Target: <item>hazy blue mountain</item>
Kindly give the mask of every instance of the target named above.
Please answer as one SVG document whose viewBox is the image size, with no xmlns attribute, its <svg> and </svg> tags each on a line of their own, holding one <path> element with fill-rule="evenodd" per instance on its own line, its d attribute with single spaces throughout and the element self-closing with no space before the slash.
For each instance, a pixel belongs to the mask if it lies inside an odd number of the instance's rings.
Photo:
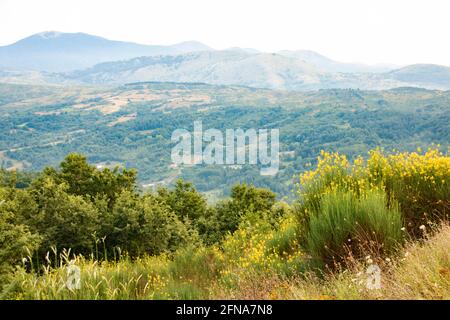
<svg viewBox="0 0 450 320">
<path fill-rule="evenodd" d="M 66 71 L 86 68 L 102 62 L 129 59 L 140 56 L 170 55 L 184 53 L 194 51 L 211 50 L 212 49 L 198 42 L 185 42 L 171 46 L 145 45 L 127 42 L 109 40 L 104 38 L 83 33 L 63 33 L 51 31 L 36 34 L 21 40 L 11 45 L 0 47 L 0 68 L 12 70 L 34 70 L 54 72 Z"/>
<path fill-rule="evenodd" d="M 352 63 L 344 63 L 335 61 L 320 54 L 316 52 L 309 50 L 301 50 L 293 51 L 287 50 L 283 50 L 278 52 L 280 54 L 289 57 L 300 59 L 315 66 L 323 71 L 328 72 L 358 73 L 381 73 L 389 71 L 395 68 L 395 66 L 381 65 L 376 65 L 372 66 L 368 65 Z"/>
</svg>

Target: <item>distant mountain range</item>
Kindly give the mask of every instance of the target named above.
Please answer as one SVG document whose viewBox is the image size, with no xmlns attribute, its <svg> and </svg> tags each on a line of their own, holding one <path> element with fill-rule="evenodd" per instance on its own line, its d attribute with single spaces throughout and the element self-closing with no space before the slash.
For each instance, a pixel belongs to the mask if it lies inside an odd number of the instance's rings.
<svg viewBox="0 0 450 320">
<path fill-rule="evenodd" d="M 313 65 L 319 69 L 326 72 L 356 73 L 380 73 L 389 71 L 398 68 L 398 66 L 390 65 L 379 65 L 371 66 L 362 64 L 348 63 L 344 63 L 335 61 L 324 56 L 316 52 L 308 50 L 301 50 L 293 51 L 287 50 L 283 50 L 278 52 L 279 54 L 284 56 L 296 58 L 307 62 Z"/>
<path fill-rule="evenodd" d="M 402 67 L 394 66 L 372 66 L 338 62 L 312 51 L 280 51 L 276 53 L 267 53 L 249 48 L 232 48 L 225 50 L 215 50 L 199 42 L 191 41 L 168 46 L 156 45 L 152 46 L 111 40 L 82 33 L 43 32 L 26 38 L 8 46 L 0 47 L 0 81 L 5 82 L 37 83 L 114 84 L 149 81 L 188 82 L 201 82 L 213 84 L 236 85 L 263 88 L 297 90 L 309 90 L 333 88 L 355 88 L 377 90 L 409 86 L 446 90 L 450 90 L 450 68 L 445 66 L 420 64 Z"/>
<path fill-rule="evenodd" d="M 226 50 L 222 51 L 207 51 L 174 56 L 140 57 L 125 61 L 103 63 L 87 69 L 66 74 L 65 78 L 91 84 L 118 84 L 130 82 L 151 81 L 190 82 L 199 82 L 229 85 L 235 84 L 253 87 L 288 89 L 294 89 L 302 85 L 309 84 L 313 85 L 320 83 L 321 73 L 313 66 L 302 60 L 283 56 L 278 54 L 262 53 L 253 54 L 238 50 Z"/>
<path fill-rule="evenodd" d="M 181 82 L 202 82 L 211 84 L 238 85 L 261 88 L 296 90 L 311 90 L 335 88 L 356 88 L 372 90 L 381 90 L 399 87 L 419 87 L 446 90 L 450 89 L 450 68 L 436 65 L 413 65 L 386 72 L 332 72 L 301 59 L 276 53 L 248 53 L 238 50 L 226 50 L 222 51 L 206 51 L 173 56 L 141 57 L 122 61 L 102 63 L 86 69 L 67 73 L 60 76 L 61 81 L 89 84 L 121 84 L 133 82 L 154 81 Z M 339 67 L 337 62 L 334 67 Z"/>
<path fill-rule="evenodd" d="M 83 33 L 64 33 L 53 31 L 49 31 L 36 34 L 21 40 L 11 45 L 0 47 L 0 68 L 16 70 L 32 70 L 54 72 L 60 72 L 86 68 L 102 62 L 128 59 L 140 56 L 171 55 L 189 52 L 207 50 L 212 50 L 205 45 L 194 41 L 181 43 L 169 46 L 155 45 L 145 45 L 128 42 L 116 41 L 109 40 L 104 38 Z"/>
</svg>

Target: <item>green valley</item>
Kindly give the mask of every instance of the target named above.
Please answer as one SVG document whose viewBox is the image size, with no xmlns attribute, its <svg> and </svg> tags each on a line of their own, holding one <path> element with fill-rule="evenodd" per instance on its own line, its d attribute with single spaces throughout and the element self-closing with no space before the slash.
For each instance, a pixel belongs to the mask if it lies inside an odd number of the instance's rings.
<svg viewBox="0 0 450 320">
<path fill-rule="evenodd" d="M 197 188 L 214 199 L 224 197 L 235 183 L 244 182 L 271 189 L 281 196 L 291 197 L 294 174 L 304 171 L 316 163 L 316 158 L 320 150 L 339 151 L 351 159 L 377 146 L 389 151 L 393 149 L 408 151 L 440 144 L 441 150 L 447 150 L 450 139 L 450 92 L 415 88 L 400 88 L 383 91 L 365 91 L 349 89 L 334 89 L 305 92 L 260 89 L 238 86 L 218 86 L 199 83 L 176 83 L 148 82 L 116 86 L 43 86 L 0 84 L 0 125 L 2 133 L 0 140 L 0 165 L 7 169 L 40 170 L 46 166 L 56 166 L 70 152 L 84 153 L 91 163 L 101 168 L 120 166 L 138 168 L 138 180 L 142 189 L 171 185 L 180 177 L 193 182 Z M 204 127 L 222 130 L 229 128 L 278 128 L 280 132 L 280 170 L 275 177 L 260 176 L 258 167 L 249 165 L 235 166 L 200 165 L 192 166 L 175 166 L 171 164 L 171 132 L 180 128 L 191 130 L 195 120 L 202 120 Z"/>
</svg>

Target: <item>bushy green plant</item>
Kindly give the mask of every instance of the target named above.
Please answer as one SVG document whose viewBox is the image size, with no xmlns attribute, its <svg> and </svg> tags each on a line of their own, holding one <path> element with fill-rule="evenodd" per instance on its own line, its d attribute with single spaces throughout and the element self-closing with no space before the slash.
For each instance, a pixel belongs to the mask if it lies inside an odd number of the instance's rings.
<svg viewBox="0 0 450 320">
<path fill-rule="evenodd" d="M 60 164 L 61 171 L 51 173 L 56 179 L 66 183 L 68 186 L 68 193 L 91 198 L 98 196 L 102 196 L 106 198 L 110 207 L 112 206 L 117 195 L 124 190 L 132 190 L 135 188 L 137 172 L 133 169 L 129 170 L 125 169 L 121 170 L 116 166 L 112 171 L 108 168 L 100 170 L 88 163 L 86 156 L 79 154 L 71 153 Z"/>
<path fill-rule="evenodd" d="M 383 192 L 368 192 L 364 197 L 358 197 L 350 192 L 337 192 L 324 195 L 321 200 L 319 209 L 310 213 L 310 218 L 306 236 L 306 246 L 310 254 L 315 258 L 326 264 L 331 265 L 335 262 L 340 262 L 350 255 L 359 257 L 373 253 L 382 254 L 392 252 L 403 240 L 402 225 L 402 217 L 397 205 L 393 203 L 388 208 L 386 196 Z"/>
<path fill-rule="evenodd" d="M 99 213 L 95 206 L 89 201 L 80 196 L 69 194 L 67 184 L 63 183 L 58 183 L 51 178 L 47 177 L 43 181 L 39 188 L 35 188 L 31 191 L 37 205 L 38 210 L 29 215 L 29 219 L 28 224 L 32 230 L 38 233 L 43 237 L 40 252 L 44 254 L 52 248 L 50 247 L 55 247 L 59 250 L 66 249 L 72 249 L 74 253 L 78 253 L 89 254 L 93 252 L 94 244 L 93 233 L 94 235 L 99 225 Z"/>
<path fill-rule="evenodd" d="M 199 221 L 200 230 L 206 243 L 215 243 L 220 241 L 226 234 L 235 232 L 243 219 L 248 218 L 252 215 L 254 220 L 263 219 L 269 220 L 273 225 L 287 211 L 286 207 L 281 205 L 274 208 L 276 197 L 272 191 L 245 184 L 238 184 L 233 187 L 231 191 L 231 198 L 226 200 L 220 201 L 213 207 L 206 211 L 207 214 Z"/>
<path fill-rule="evenodd" d="M 158 191 L 158 195 L 161 202 L 166 204 L 180 219 L 188 219 L 192 221 L 195 221 L 204 216 L 207 209 L 207 204 L 205 199 L 195 188 L 191 183 L 185 182 L 181 179 L 178 179 L 173 190 L 169 190 L 165 188 L 160 188 Z"/>
<path fill-rule="evenodd" d="M 360 157 L 356 158 L 353 163 L 348 162 L 346 156 L 336 153 L 322 152 L 315 170 L 305 172 L 301 177 L 299 187 L 299 205 L 298 215 L 300 225 L 308 227 L 310 215 L 304 209 L 318 210 L 323 195 L 339 191 L 347 191 L 352 192 L 358 196 L 364 196 L 367 191 L 378 190 L 386 193 L 387 199 L 397 201 L 400 210 L 405 221 L 405 226 L 410 235 L 416 237 L 423 237 L 420 225 L 433 224 L 438 224 L 443 220 L 448 220 L 450 216 L 450 158 L 436 149 L 430 149 L 424 153 L 420 150 L 411 153 L 405 152 L 394 152 L 390 154 L 383 153 L 380 149 L 370 151 L 367 161 Z"/>
<path fill-rule="evenodd" d="M 32 254 L 34 250 L 38 248 L 40 240 L 39 235 L 31 233 L 28 227 L 20 222 L 14 210 L 15 206 L 14 199 L 10 199 L 8 194 L 10 191 L 0 187 L 0 287 L 5 284 L 7 276 L 13 271 L 15 266 L 22 264 L 22 258 Z"/>
<path fill-rule="evenodd" d="M 108 247 L 119 247 L 133 257 L 145 254 L 155 255 L 165 251 L 174 251 L 179 247 L 196 240 L 195 232 L 179 219 L 177 215 L 173 213 L 167 205 L 158 201 L 153 195 L 147 195 L 143 197 L 129 191 L 125 191 L 119 195 L 111 214 L 109 221 L 109 231 L 105 234 Z"/>
</svg>

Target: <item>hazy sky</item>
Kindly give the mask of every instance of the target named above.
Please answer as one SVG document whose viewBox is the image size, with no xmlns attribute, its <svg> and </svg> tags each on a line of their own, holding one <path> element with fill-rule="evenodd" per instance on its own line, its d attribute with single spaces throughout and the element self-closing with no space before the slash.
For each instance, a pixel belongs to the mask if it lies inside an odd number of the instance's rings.
<svg viewBox="0 0 450 320">
<path fill-rule="evenodd" d="M 128 0 L 124 1 L 108 0 L 0 0 L 0 45 L 7 45 L 34 33 L 49 30 L 68 32 L 85 32 L 116 40 L 123 40 L 149 44 L 169 44 L 189 40 L 198 40 L 217 49 L 235 46 L 256 48 L 263 51 L 275 51 L 283 49 L 311 49 L 337 60 L 350 62 L 407 64 L 414 63 L 433 63 L 450 65 L 450 0 L 312 0 L 308 1 L 292 0 L 254 0 Z"/>
</svg>

